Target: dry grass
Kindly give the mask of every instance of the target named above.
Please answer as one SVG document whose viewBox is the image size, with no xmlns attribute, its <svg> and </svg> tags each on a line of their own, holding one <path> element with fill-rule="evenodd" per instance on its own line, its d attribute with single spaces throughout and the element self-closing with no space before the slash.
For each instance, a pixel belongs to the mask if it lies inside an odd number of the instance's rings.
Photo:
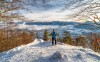
<svg viewBox="0 0 100 62">
<path fill-rule="evenodd" d="M 97 52 L 100 52 L 100 34 L 99 33 L 95 34 L 97 33 L 90 33 L 87 37 L 87 38 L 90 42 L 90 44 L 89 44 L 91 49 L 92 49 Z"/>
<path fill-rule="evenodd" d="M 0 52 L 5 51 L 11 49 L 20 45 L 27 44 L 33 41 L 33 35 L 28 33 L 22 32 L 10 31 L 0 30 Z"/>
</svg>

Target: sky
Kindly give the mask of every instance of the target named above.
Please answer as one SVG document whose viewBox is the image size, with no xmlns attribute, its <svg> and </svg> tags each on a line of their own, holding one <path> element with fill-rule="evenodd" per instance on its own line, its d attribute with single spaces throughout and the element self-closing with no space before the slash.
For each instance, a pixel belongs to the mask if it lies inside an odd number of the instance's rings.
<svg viewBox="0 0 100 62">
<path fill-rule="evenodd" d="M 27 19 L 37 21 L 74 21 L 72 19 L 68 19 L 67 16 L 71 14 L 75 14 L 73 13 L 77 12 L 81 10 L 81 7 L 79 10 L 79 8 L 75 8 L 75 6 L 79 6 L 84 3 L 97 2 L 100 0 L 50 0 L 50 1 L 46 3 L 46 7 L 47 8 L 43 7 L 43 2 L 42 4 L 41 0 L 37 0 L 38 4 L 37 2 L 37 5 L 33 6 L 27 5 L 24 6 L 29 9 L 25 10 L 19 10 L 15 12 L 18 12 L 25 16 Z M 83 22 L 85 20 L 84 18 Z M 76 9 L 71 9 L 74 8 Z M 69 3 L 71 4 L 68 4 Z M 83 9 L 83 6 L 82 8 Z"/>
</svg>

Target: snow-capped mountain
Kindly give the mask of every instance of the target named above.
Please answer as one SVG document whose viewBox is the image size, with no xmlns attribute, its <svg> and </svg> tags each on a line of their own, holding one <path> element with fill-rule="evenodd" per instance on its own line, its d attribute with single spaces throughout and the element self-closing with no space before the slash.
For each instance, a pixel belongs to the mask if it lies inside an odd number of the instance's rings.
<svg viewBox="0 0 100 62">
<path fill-rule="evenodd" d="M 39 39 L 35 39 L 35 40 L 34 42 L 27 45 L 20 46 L 8 51 L 0 53 L 0 62 L 100 62 L 100 54 L 98 53 L 96 53 L 89 49 L 85 49 L 81 47 L 78 47 L 67 45 L 64 44 L 59 42 L 58 45 L 53 46 L 52 47 L 51 42 L 44 42 L 43 40 Z"/>
</svg>

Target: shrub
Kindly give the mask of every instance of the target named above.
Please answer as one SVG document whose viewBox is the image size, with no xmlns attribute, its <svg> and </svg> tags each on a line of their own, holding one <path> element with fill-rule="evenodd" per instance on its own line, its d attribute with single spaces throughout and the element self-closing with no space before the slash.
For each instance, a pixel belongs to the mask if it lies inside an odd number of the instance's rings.
<svg viewBox="0 0 100 62">
<path fill-rule="evenodd" d="M 69 45 L 73 44 L 71 36 L 69 32 L 65 31 L 63 33 L 63 37 L 62 42 L 66 43 L 67 44 L 71 44 Z"/>
<path fill-rule="evenodd" d="M 49 39 L 49 35 L 47 29 L 45 29 L 43 37 L 43 40 L 48 41 Z"/>
<path fill-rule="evenodd" d="M 96 33 L 89 33 L 87 36 L 88 41 L 89 39 L 90 45 L 89 43 L 90 48 L 94 50 L 95 51 L 100 52 L 100 34 Z"/>
<path fill-rule="evenodd" d="M 86 47 L 86 44 L 85 46 L 86 42 L 85 37 L 81 35 L 79 35 L 75 40 L 75 45 L 78 46 Z"/>
<path fill-rule="evenodd" d="M 100 34 L 98 33 L 90 33 L 87 35 L 86 36 L 80 35 L 74 39 L 72 38 L 69 32 L 65 31 L 63 33 L 63 39 L 60 41 L 67 44 L 76 46 L 80 46 L 84 47 L 89 48 L 97 52 L 100 52 Z"/>
</svg>

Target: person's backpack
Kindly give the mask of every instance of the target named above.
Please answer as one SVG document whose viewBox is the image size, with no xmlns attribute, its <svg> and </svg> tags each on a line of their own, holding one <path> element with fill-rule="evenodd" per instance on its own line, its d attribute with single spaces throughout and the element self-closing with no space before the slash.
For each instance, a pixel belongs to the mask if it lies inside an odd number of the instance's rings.
<svg viewBox="0 0 100 62">
<path fill-rule="evenodd" d="M 52 32 L 52 38 L 56 38 L 56 33 L 54 32 Z"/>
</svg>

